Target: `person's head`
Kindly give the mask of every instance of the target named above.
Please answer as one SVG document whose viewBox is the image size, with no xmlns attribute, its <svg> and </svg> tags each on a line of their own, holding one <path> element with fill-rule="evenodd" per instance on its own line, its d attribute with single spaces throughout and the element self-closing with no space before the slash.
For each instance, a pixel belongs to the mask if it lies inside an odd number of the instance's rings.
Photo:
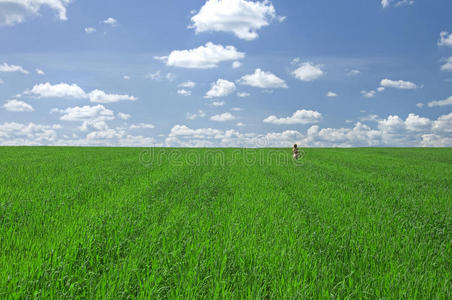
<svg viewBox="0 0 452 300">
<path fill-rule="evenodd" d="M 294 144 L 293 148 L 297 148 L 297 144 Z"/>
</svg>

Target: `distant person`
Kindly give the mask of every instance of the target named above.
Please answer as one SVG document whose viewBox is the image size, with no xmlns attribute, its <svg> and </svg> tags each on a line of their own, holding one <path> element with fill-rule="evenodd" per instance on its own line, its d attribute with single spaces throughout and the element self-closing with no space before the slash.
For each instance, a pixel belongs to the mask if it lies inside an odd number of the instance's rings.
<svg viewBox="0 0 452 300">
<path fill-rule="evenodd" d="M 299 151 L 297 145 L 298 144 L 294 144 L 292 151 L 293 153 L 293 158 L 294 160 L 298 160 L 299 156 Z"/>
</svg>

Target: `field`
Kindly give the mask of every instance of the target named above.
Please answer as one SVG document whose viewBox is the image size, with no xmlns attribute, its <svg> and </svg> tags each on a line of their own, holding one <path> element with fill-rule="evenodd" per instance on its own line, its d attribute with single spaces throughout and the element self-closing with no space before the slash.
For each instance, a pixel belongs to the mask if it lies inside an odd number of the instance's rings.
<svg viewBox="0 0 452 300">
<path fill-rule="evenodd" d="M 1 147 L 0 155 L 0 298 L 207 298 L 425 298 L 452 299 L 452 149 L 304 149 L 305 154 L 298 164 L 291 160 L 290 149 L 174 149 Z"/>
</svg>

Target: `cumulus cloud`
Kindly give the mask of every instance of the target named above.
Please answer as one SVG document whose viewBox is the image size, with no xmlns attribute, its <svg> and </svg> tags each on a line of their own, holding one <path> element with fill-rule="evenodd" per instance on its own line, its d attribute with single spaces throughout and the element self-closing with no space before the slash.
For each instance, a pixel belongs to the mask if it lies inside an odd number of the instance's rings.
<svg viewBox="0 0 452 300">
<path fill-rule="evenodd" d="M 446 31 L 442 31 L 440 34 L 440 38 L 438 42 L 438 46 L 447 46 L 452 47 L 452 33 L 450 33 Z"/>
<path fill-rule="evenodd" d="M 323 66 L 319 65 L 315 65 L 310 62 L 306 62 L 304 63 L 303 63 L 295 70 L 292 73 L 296 78 L 300 80 L 309 82 L 317 79 L 324 75 L 324 73 L 321 68 Z"/>
<path fill-rule="evenodd" d="M 207 32 L 211 31 L 218 32 L 231 32 L 240 39 L 249 40 L 253 40 L 258 37 L 257 30 L 269 25 L 272 19 L 277 19 L 282 22 L 284 17 L 278 17 L 272 3 L 268 0 L 264 1 L 230 0 L 207 0 L 206 2 L 196 15 L 192 16 L 191 21 L 194 23 L 189 27 L 195 29 L 196 33 Z"/>
<path fill-rule="evenodd" d="M 375 90 L 365 91 L 367 90 L 363 90 L 360 92 L 364 97 L 368 98 L 372 98 L 375 97 L 376 93 L 376 91 Z"/>
<path fill-rule="evenodd" d="M 270 123 L 278 125 L 282 125 L 305 124 L 310 124 L 319 122 L 322 118 L 322 114 L 316 111 L 308 110 L 303 110 L 305 109 L 301 110 L 297 110 L 292 116 L 284 118 L 279 118 L 273 115 L 270 116 L 263 120 L 263 122 L 268 123 Z"/>
<path fill-rule="evenodd" d="M 39 69 L 35 69 L 36 73 L 39 75 L 45 75 L 45 72 L 43 70 Z"/>
<path fill-rule="evenodd" d="M 243 64 L 239 61 L 234 61 L 232 64 L 232 68 L 235 69 L 240 68 L 242 65 Z"/>
<path fill-rule="evenodd" d="M 118 23 L 116 19 L 111 17 L 108 18 L 102 22 L 105 24 L 107 24 L 112 26 L 116 26 Z"/>
<path fill-rule="evenodd" d="M 193 93 L 189 90 L 184 89 L 181 89 L 177 90 L 177 93 L 182 96 L 189 96 Z"/>
<path fill-rule="evenodd" d="M 59 120 L 68 121 L 80 122 L 93 120 L 102 121 L 112 120 L 116 118 L 115 117 L 113 111 L 106 108 L 101 104 L 94 106 L 89 106 L 78 107 L 80 106 L 65 108 L 67 109 L 52 109 L 50 113 L 58 113 L 62 114 Z"/>
<path fill-rule="evenodd" d="M 199 118 L 203 118 L 207 115 L 201 110 L 197 110 L 199 111 L 196 113 L 188 113 L 186 114 L 186 118 L 189 120 L 194 120 Z"/>
<path fill-rule="evenodd" d="M 29 17 L 35 16 L 39 15 L 40 10 L 43 5 L 57 12 L 58 18 L 63 21 L 67 20 L 66 11 L 66 7 L 70 2 L 70 0 L 4 0 L 0 0 L 0 25 L 4 25 L 11 26 L 25 21 Z"/>
<path fill-rule="evenodd" d="M 267 89 L 270 88 L 287 88 L 286 82 L 270 72 L 265 72 L 258 68 L 253 74 L 249 74 L 242 77 L 238 82 L 238 83 L 242 85 L 246 85 L 254 87 Z"/>
<path fill-rule="evenodd" d="M 235 91 L 236 87 L 234 83 L 227 80 L 222 79 L 218 79 L 217 81 L 211 84 L 211 88 L 206 94 L 204 97 L 209 99 L 214 98 L 224 97 L 229 95 Z"/>
<path fill-rule="evenodd" d="M 375 128 L 358 121 L 352 128 L 321 128 L 317 125 L 313 125 L 304 132 L 289 130 L 281 132 L 268 132 L 264 134 L 250 133 L 242 133 L 235 130 L 221 130 L 210 128 L 193 129 L 183 125 L 175 125 L 165 141 L 167 146 L 188 147 L 289 147 L 295 143 L 308 147 L 344 147 L 361 146 L 365 147 L 372 146 L 412 146 L 443 147 L 452 145 L 452 113 L 441 116 L 437 120 L 432 120 L 410 113 L 406 119 L 396 116 L 389 116 L 384 119 L 374 120 Z"/>
<path fill-rule="evenodd" d="M 192 81 L 188 81 L 184 82 L 180 84 L 179 83 L 179 87 L 186 88 L 194 88 L 196 85 L 196 83 Z"/>
<path fill-rule="evenodd" d="M 125 80 L 129 80 L 132 78 L 130 76 L 126 75 L 124 75 L 123 78 Z"/>
<path fill-rule="evenodd" d="M 108 94 L 101 90 L 96 89 L 89 93 L 88 96 L 91 102 L 96 103 L 112 103 L 122 101 L 136 101 L 137 99 L 136 97 L 127 95 L 113 94 Z"/>
<path fill-rule="evenodd" d="M 126 113 L 119 112 L 117 115 L 118 118 L 124 120 L 128 120 L 131 116 L 130 114 L 126 114 Z"/>
<path fill-rule="evenodd" d="M 200 69 L 205 69 L 216 68 L 222 61 L 230 61 L 242 59 L 246 56 L 243 52 L 238 52 L 234 46 L 226 46 L 218 45 L 208 42 L 205 46 L 201 46 L 197 48 L 186 50 L 175 50 L 170 53 L 169 56 L 153 57 L 156 59 L 165 62 L 167 66 L 172 66 L 176 67 Z"/>
<path fill-rule="evenodd" d="M 452 71 L 452 56 L 447 59 L 445 64 L 441 66 L 441 70 L 444 71 Z"/>
<path fill-rule="evenodd" d="M 109 94 L 97 89 L 87 94 L 82 88 L 75 84 L 70 84 L 62 83 L 53 85 L 47 82 L 48 83 L 39 84 L 35 85 L 31 90 L 25 92 L 25 94 L 31 94 L 36 96 L 40 98 L 69 98 L 84 99 L 88 99 L 92 102 L 97 103 L 111 103 L 121 101 L 134 101 L 138 99 L 134 96 L 115 94 Z"/>
<path fill-rule="evenodd" d="M 156 127 L 152 124 L 144 123 L 140 123 L 138 124 L 134 124 L 130 126 L 130 129 L 152 129 Z"/>
<path fill-rule="evenodd" d="M 14 122 L 0 124 L 0 145 L 40 145 L 51 144 L 57 140 L 57 130 L 61 129 L 61 126 L 56 124 L 52 125 L 42 125 L 31 123 L 27 124 L 23 124 Z"/>
<path fill-rule="evenodd" d="M 396 81 L 388 79 L 382 79 L 380 83 L 381 86 L 387 88 L 407 89 L 417 89 L 418 87 L 417 85 L 411 82 L 407 81 L 400 80 Z"/>
<path fill-rule="evenodd" d="M 34 111 L 34 108 L 29 104 L 25 102 L 16 100 L 17 99 L 11 99 L 13 100 L 8 100 L 3 106 L 7 111 L 16 112 L 29 112 Z"/>
<path fill-rule="evenodd" d="M 6 62 L 0 65 L 0 72 L 19 72 L 25 74 L 29 74 L 29 71 L 25 70 L 22 66 L 14 65 L 8 65 Z"/>
<path fill-rule="evenodd" d="M 47 82 L 48 83 L 38 84 L 36 85 L 29 91 L 24 92 L 27 94 L 32 94 L 38 97 L 43 98 L 82 98 L 86 98 L 86 94 L 84 90 L 75 84 L 71 84 L 62 83 L 53 85 Z"/>
<path fill-rule="evenodd" d="M 329 91 L 326 95 L 328 97 L 336 97 L 339 95 L 333 92 Z"/>
<path fill-rule="evenodd" d="M 428 103 L 428 107 L 439 107 L 452 105 L 452 96 L 451 96 L 446 99 L 442 100 L 438 100 L 434 101 Z"/>
<path fill-rule="evenodd" d="M 215 115 L 210 118 L 210 120 L 220 122 L 222 122 L 234 120 L 237 119 L 231 113 L 227 112 L 226 113 Z"/>
</svg>

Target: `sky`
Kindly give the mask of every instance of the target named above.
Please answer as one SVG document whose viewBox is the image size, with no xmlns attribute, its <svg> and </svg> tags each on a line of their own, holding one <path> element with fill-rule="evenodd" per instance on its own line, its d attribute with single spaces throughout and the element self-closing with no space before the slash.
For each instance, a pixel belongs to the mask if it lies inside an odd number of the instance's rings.
<svg viewBox="0 0 452 300">
<path fill-rule="evenodd" d="M 189 147 L 288 147 L 296 143 L 303 147 L 452 147 L 452 2 L 448 0 L 353 0 L 343 1 L 321 0 L 281 0 L 277 1 L 253 0 L 138 0 L 134 1 L 112 0 L 87 1 L 77 0 L 0 0 L 0 145 L 138 146 Z"/>
</svg>

